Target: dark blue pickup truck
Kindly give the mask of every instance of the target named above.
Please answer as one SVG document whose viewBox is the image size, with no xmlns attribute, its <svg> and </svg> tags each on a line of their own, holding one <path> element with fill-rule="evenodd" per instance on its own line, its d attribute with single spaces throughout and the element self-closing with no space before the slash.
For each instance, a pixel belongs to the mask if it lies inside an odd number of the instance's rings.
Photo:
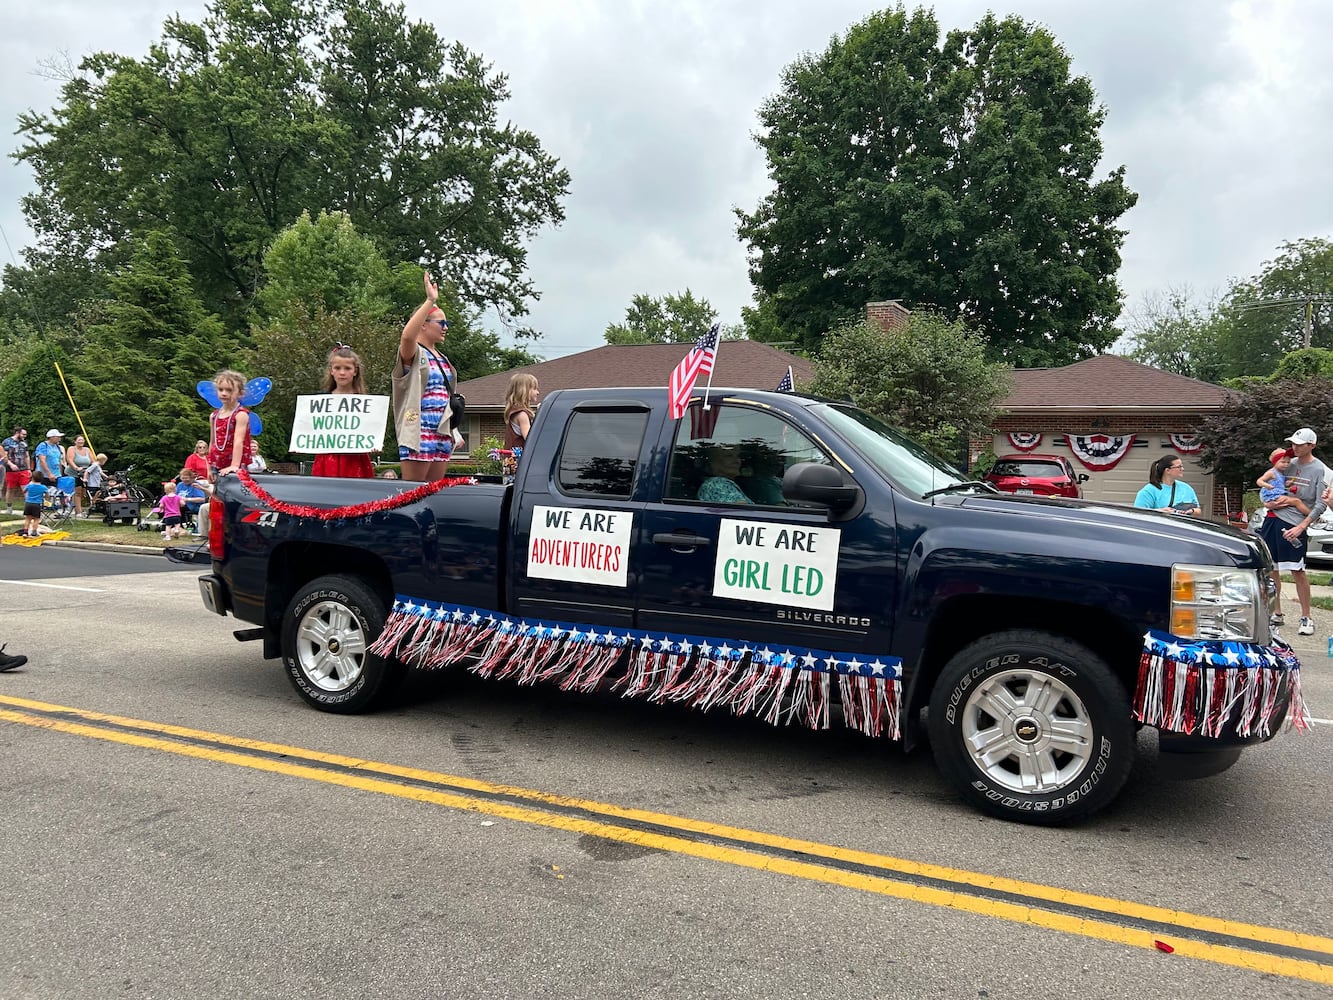
<svg viewBox="0 0 1333 1000">
<path fill-rule="evenodd" d="M 965 798 L 989 813 L 1032 823 L 1070 822 L 1109 804 L 1127 779 L 1141 726 L 1159 731 L 1162 771 L 1205 775 L 1230 767 L 1243 748 L 1304 720 L 1297 661 L 1268 630 L 1272 561 L 1261 542 L 1229 528 L 1153 512 L 996 493 L 851 405 L 799 395 L 719 389 L 672 420 L 663 389 L 557 390 L 545 399 L 512 482 L 470 480 L 438 489 L 405 483 L 282 476 L 225 478 L 218 486 L 210 535 L 213 569 L 199 581 L 206 606 L 259 626 L 236 634 L 261 640 L 308 704 L 333 713 L 367 710 L 405 670 L 460 665 L 484 677 L 670 702 L 819 728 L 838 720 L 869 735 L 914 744 L 925 731 L 940 766 Z"/>
</svg>

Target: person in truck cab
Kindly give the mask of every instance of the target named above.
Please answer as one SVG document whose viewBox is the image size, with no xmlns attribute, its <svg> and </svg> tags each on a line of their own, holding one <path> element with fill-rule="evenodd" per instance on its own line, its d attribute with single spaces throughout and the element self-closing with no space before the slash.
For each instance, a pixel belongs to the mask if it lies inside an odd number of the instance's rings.
<svg viewBox="0 0 1333 1000">
<path fill-rule="evenodd" d="M 740 475 L 741 465 L 739 452 L 736 448 L 727 446 L 714 446 L 709 449 L 709 463 L 706 477 L 698 490 L 697 497 L 701 501 L 720 504 L 742 504 L 749 505 L 755 502 L 740 488 L 735 479 Z"/>
</svg>

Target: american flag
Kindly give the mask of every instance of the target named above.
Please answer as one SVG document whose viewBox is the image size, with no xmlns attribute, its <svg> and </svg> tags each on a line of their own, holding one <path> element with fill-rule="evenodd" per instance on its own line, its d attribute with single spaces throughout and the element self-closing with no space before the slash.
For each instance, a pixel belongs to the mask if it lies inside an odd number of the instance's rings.
<svg viewBox="0 0 1333 1000">
<path fill-rule="evenodd" d="M 713 438 L 720 413 L 720 407 L 716 405 L 711 405 L 706 409 L 702 406 L 696 406 L 689 409 L 690 422 L 690 440 L 704 440 Z"/>
<path fill-rule="evenodd" d="M 691 393 L 699 374 L 708 375 L 712 371 L 717 351 L 719 326 L 715 324 L 697 340 L 690 351 L 671 373 L 668 386 L 669 400 L 669 415 L 672 420 L 680 419 L 686 411 Z"/>
<path fill-rule="evenodd" d="M 794 384 L 792 367 L 788 366 L 786 373 L 775 389 L 776 392 L 785 393 L 789 393 L 794 391 Z"/>
</svg>

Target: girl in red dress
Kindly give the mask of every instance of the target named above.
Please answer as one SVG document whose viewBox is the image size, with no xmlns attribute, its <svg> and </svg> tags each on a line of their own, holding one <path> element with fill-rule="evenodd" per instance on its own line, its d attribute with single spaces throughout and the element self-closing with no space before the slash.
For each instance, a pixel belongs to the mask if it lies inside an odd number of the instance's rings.
<svg viewBox="0 0 1333 1000">
<path fill-rule="evenodd" d="M 244 376 L 232 370 L 223 370 L 212 379 L 222 406 L 211 415 L 211 438 L 208 455 L 211 481 L 247 466 L 252 459 L 252 446 L 249 411 L 239 403 L 246 384 Z"/>
<path fill-rule="evenodd" d="M 339 344 L 328 354 L 328 364 L 321 389 L 324 393 L 365 395 L 366 391 L 361 358 L 349 346 Z M 336 478 L 373 478 L 374 474 L 370 457 L 368 453 L 346 453 L 342 454 L 321 454 L 316 457 L 312 471 L 313 476 Z"/>
</svg>

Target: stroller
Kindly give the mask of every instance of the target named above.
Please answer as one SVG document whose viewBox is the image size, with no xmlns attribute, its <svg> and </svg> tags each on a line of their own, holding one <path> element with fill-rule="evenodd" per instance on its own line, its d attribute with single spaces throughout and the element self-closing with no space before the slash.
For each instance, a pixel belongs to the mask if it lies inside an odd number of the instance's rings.
<svg viewBox="0 0 1333 1000">
<path fill-rule="evenodd" d="M 71 476 L 61 476 L 56 481 L 56 485 L 48 487 L 43 500 L 40 520 L 42 525 L 51 530 L 59 530 L 67 528 L 75 510 L 73 497 L 76 486 L 76 478 Z"/>
</svg>

